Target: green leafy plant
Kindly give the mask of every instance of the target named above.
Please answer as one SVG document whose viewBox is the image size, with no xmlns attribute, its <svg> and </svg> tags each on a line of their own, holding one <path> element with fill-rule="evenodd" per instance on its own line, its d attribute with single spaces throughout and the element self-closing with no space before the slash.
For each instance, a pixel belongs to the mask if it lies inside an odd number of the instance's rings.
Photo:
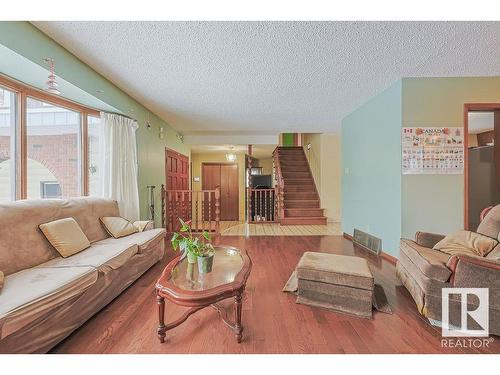
<svg viewBox="0 0 500 375">
<path fill-rule="evenodd" d="M 175 252 L 178 250 L 198 256 L 208 256 L 214 253 L 214 249 L 210 242 L 211 240 L 210 234 L 206 231 L 203 231 L 200 236 L 193 235 L 191 228 L 186 222 L 179 218 L 181 225 L 180 231 L 174 233 L 171 239 L 172 246 Z"/>
</svg>

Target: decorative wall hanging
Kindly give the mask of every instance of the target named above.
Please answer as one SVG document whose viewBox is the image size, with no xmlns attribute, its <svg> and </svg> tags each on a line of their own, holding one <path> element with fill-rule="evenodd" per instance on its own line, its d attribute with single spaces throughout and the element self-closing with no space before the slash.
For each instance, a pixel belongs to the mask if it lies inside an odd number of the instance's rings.
<svg viewBox="0 0 500 375">
<path fill-rule="evenodd" d="M 50 73 L 48 77 L 48 81 L 46 81 L 47 88 L 44 90 L 52 94 L 56 95 L 60 95 L 61 93 L 58 88 L 58 84 L 56 80 L 54 61 L 52 58 L 45 58 L 44 61 L 49 65 Z"/>
<path fill-rule="evenodd" d="M 464 145 L 463 128 L 459 127 L 406 127 L 402 129 L 402 174 L 462 174 L 464 166 Z"/>
</svg>

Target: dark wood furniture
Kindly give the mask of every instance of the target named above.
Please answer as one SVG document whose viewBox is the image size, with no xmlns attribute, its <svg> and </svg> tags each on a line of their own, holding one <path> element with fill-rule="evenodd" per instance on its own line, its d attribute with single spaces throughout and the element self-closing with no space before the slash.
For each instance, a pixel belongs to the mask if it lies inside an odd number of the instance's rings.
<svg viewBox="0 0 500 375">
<path fill-rule="evenodd" d="M 213 266 L 212 272 L 205 274 L 198 273 L 197 264 L 189 264 L 186 257 L 178 256 L 167 265 L 156 285 L 157 300 L 159 311 L 159 324 L 157 332 L 161 344 L 165 341 L 166 331 L 174 328 L 186 321 L 188 317 L 197 311 L 210 306 L 216 310 L 225 324 L 234 331 L 238 344 L 242 339 L 243 326 L 241 322 L 242 310 L 242 296 L 251 271 L 252 263 L 250 258 L 245 251 L 233 247 L 217 246 Z M 165 325 L 165 299 L 177 305 L 189 308 L 177 319 Z M 234 298 L 234 321 L 230 320 L 225 309 L 218 302 L 229 298 Z"/>
</svg>

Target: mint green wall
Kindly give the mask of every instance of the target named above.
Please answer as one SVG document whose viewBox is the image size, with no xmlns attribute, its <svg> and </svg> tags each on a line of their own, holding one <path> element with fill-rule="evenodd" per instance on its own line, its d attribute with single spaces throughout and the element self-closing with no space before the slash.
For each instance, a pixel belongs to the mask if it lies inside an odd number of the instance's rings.
<svg viewBox="0 0 500 375">
<path fill-rule="evenodd" d="M 164 181 L 164 148 L 168 147 L 186 155 L 190 156 L 190 148 L 179 141 L 176 136 L 177 132 L 171 127 L 154 114 L 149 114 L 146 108 L 51 39 L 28 22 L 0 22 L 0 44 L 17 53 L 20 59 L 27 59 L 33 63 L 33 70 L 39 70 L 41 66 L 45 68 L 43 58 L 51 57 L 55 60 L 57 76 L 80 89 L 82 96 L 70 98 L 95 107 L 97 100 L 90 100 L 89 95 L 97 97 L 104 103 L 100 109 L 107 110 L 111 107 L 124 114 L 137 120 L 139 125 L 137 134 L 139 173 L 138 181 L 141 206 L 141 217 L 147 217 L 147 185 L 156 185 L 157 225 L 160 219 L 160 210 L 159 187 Z M 26 71 L 26 61 L 18 66 L 3 67 L 1 72 L 21 81 L 34 73 Z M 164 127 L 164 139 L 160 141 L 158 134 L 160 125 Z M 147 130 L 144 125 L 148 117 L 153 126 L 151 130 Z M 78 95 L 78 90 L 72 90 L 72 95 Z M 96 93 L 96 90 L 104 90 L 102 94 Z M 32 84 L 37 84 L 32 82 L 25 82 Z"/>
<path fill-rule="evenodd" d="M 401 89 L 402 89 L 400 80 L 385 91 L 371 99 L 345 118 L 342 123 L 342 231 L 352 235 L 354 227 L 365 231 L 382 239 L 382 246 L 384 251 L 394 256 L 398 255 L 399 243 L 401 232 Z"/>
<path fill-rule="evenodd" d="M 402 89 L 403 93 L 402 104 L 402 126 L 417 127 L 443 126 L 458 127 L 463 127 L 463 112 L 465 103 L 500 103 L 500 77 L 459 77 L 457 78 L 406 78 L 402 80 Z M 464 175 L 405 175 L 402 179 L 402 237 L 413 238 L 416 230 L 422 230 L 446 234 L 463 228 L 464 222 Z"/>
</svg>

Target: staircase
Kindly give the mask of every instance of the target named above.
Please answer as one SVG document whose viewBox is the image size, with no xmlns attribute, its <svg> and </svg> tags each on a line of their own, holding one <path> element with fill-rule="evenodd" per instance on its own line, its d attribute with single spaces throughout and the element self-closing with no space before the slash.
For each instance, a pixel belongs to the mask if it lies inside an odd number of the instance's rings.
<svg viewBox="0 0 500 375">
<path fill-rule="evenodd" d="M 279 147 L 274 151 L 274 156 L 276 168 L 276 173 L 281 175 L 282 203 L 282 216 L 280 221 L 282 225 L 326 225 L 327 219 L 324 215 L 324 211 L 320 206 L 320 200 L 309 165 L 302 147 L 297 146 L 295 147 Z"/>
</svg>

